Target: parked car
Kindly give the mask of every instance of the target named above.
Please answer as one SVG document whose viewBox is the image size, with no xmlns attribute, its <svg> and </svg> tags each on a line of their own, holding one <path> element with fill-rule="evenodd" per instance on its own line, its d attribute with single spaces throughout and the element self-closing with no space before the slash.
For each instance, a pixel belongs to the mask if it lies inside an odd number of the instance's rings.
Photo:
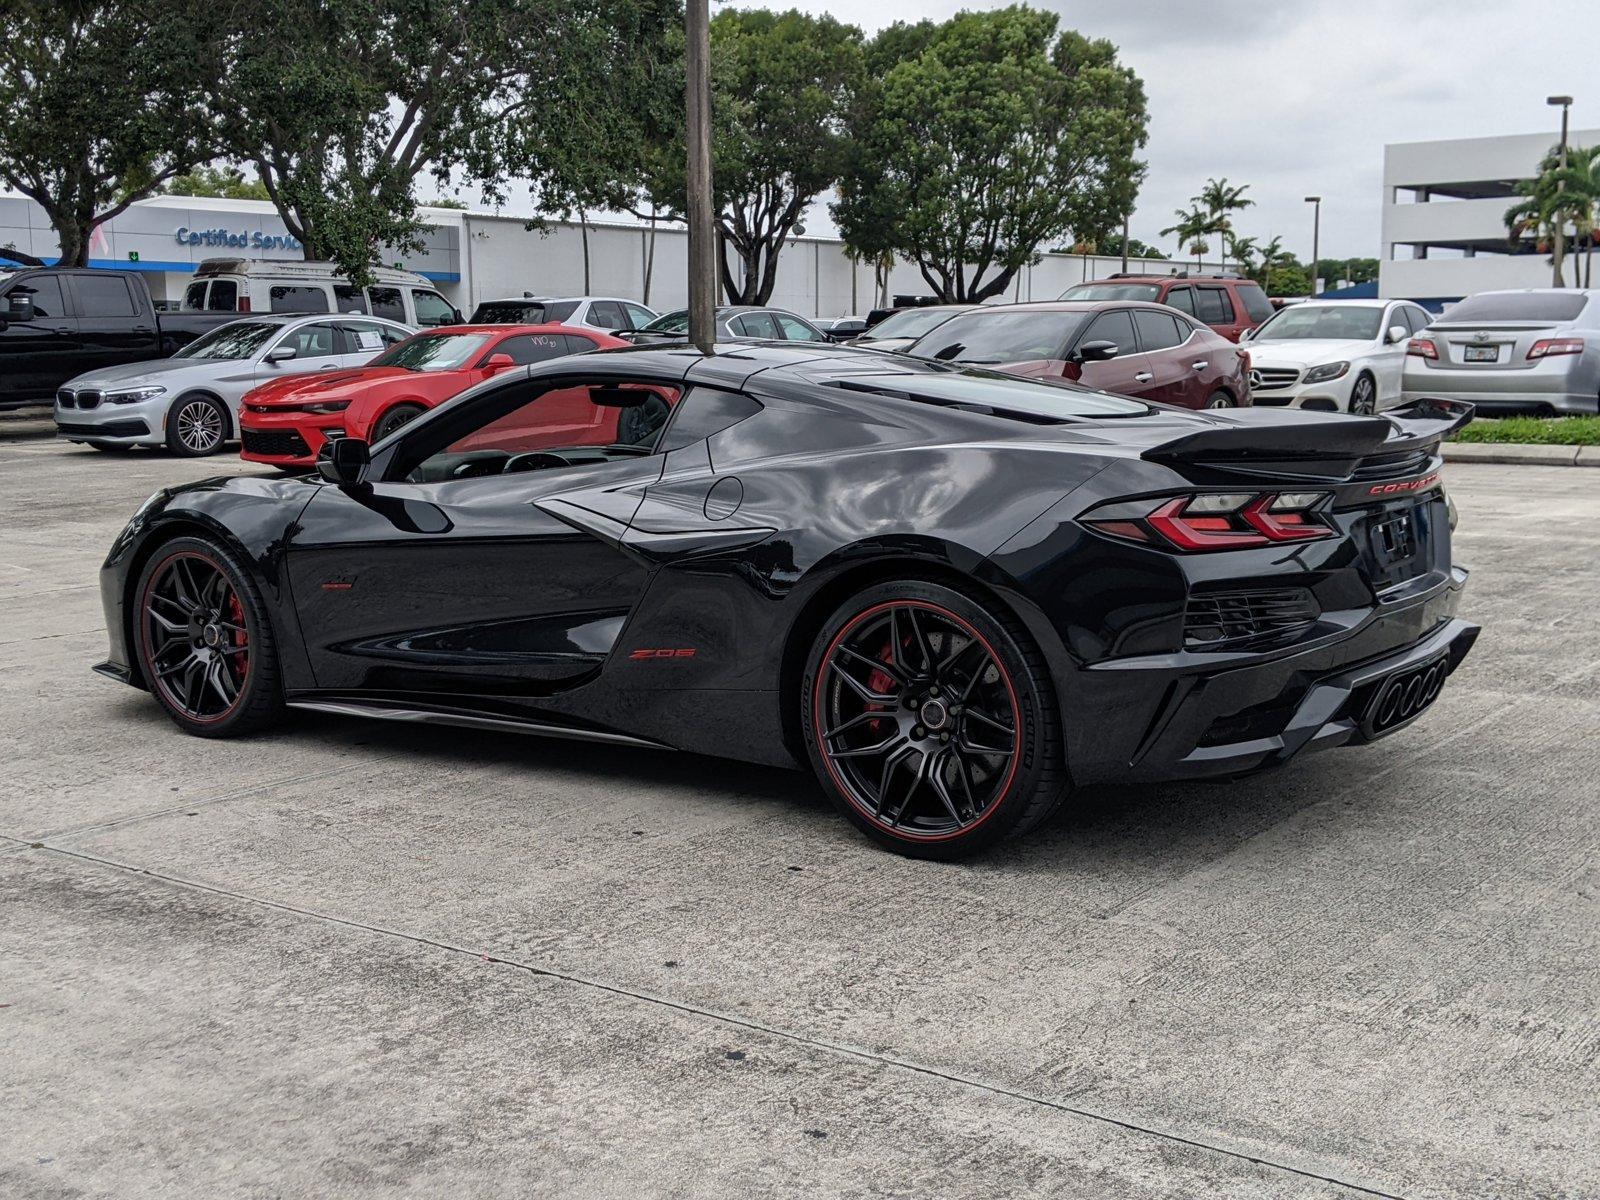
<svg viewBox="0 0 1600 1200">
<path fill-rule="evenodd" d="M 1251 357 L 1251 390 L 1256 404 L 1371 414 L 1401 402 L 1401 378 L 1407 341 L 1433 318 L 1424 308 L 1410 301 L 1355 300 L 1311 301 L 1283 308 L 1246 337 Z"/>
<path fill-rule="evenodd" d="M 188 457 L 212 454 L 238 434 L 240 403 L 245 394 L 263 383 L 366 364 L 386 348 L 411 336 L 411 329 L 379 318 L 344 318 L 324 316 L 264 315 L 230 322 L 193 341 L 168 359 L 110 367 L 76 376 L 57 391 L 54 412 L 58 436 L 108 451 L 140 446 L 165 446 L 175 454 Z"/>
<path fill-rule="evenodd" d="M 932 331 L 957 314 L 970 311 L 977 306 L 967 305 L 937 305 L 906 308 L 885 316 L 881 321 L 868 327 L 852 344 L 887 351 L 905 351 L 919 338 Z"/>
<path fill-rule="evenodd" d="M 311 466 L 325 443 L 347 436 L 377 442 L 417 417 L 475 384 L 516 366 L 628 343 L 597 331 L 570 329 L 561 325 L 517 326 L 489 324 L 420 333 L 393 346 L 361 368 L 308 378 L 274 381 L 246 394 L 241 410 L 242 458 L 287 468 Z"/>
<path fill-rule="evenodd" d="M 380 267 L 370 269 L 375 282 L 365 289 L 354 286 L 336 263 L 216 258 L 202 261 L 196 269 L 196 277 L 184 291 L 183 308 L 185 312 L 290 313 L 331 313 L 371 315 L 419 329 L 462 323 L 461 313 L 422 276 L 413 272 Z"/>
<path fill-rule="evenodd" d="M 106 270 L 44 268 L 0 273 L 0 409 L 48 401 L 62 383 L 87 371 L 165 358 L 232 317 L 225 315 L 163 313 L 154 308 L 146 282 L 139 273 Z"/>
<path fill-rule="evenodd" d="M 98 672 L 144 690 L 180 731 L 213 739 L 245 735 L 280 724 L 288 709 L 569 737 L 607 746 L 664 747 L 810 770 L 844 815 L 881 846 L 918 857 L 960 858 L 1041 824 L 1075 786 L 1253 774 L 1313 751 L 1370 743 L 1423 718 L 1480 633 L 1458 613 L 1468 575 L 1454 564 L 1438 442 L 1470 418 L 1470 405 L 1428 401 L 1379 419 L 1282 410 L 1196 414 L 1000 374 L 837 346 L 768 343 L 704 357 L 684 346 L 545 362 L 489 380 L 381 442 L 335 441 L 313 476 L 216 479 L 162 489 L 116 535 L 99 577 L 110 651 Z"/>
<path fill-rule="evenodd" d="M 827 335 L 810 322 L 786 310 L 754 306 L 728 306 L 715 309 L 715 319 L 719 340 L 779 340 L 827 342 Z M 642 329 L 626 335 L 632 344 L 657 344 L 685 341 L 688 336 L 688 315 L 686 310 L 678 310 L 664 315 Z"/>
<path fill-rule="evenodd" d="M 606 332 L 641 329 L 657 319 L 659 314 L 645 305 L 626 299 L 606 297 L 540 297 L 527 293 L 521 297 L 481 301 L 472 314 L 470 324 L 508 324 L 531 325 L 557 324 Z"/>
<path fill-rule="evenodd" d="M 1112 274 L 1102 281 L 1090 281 L 1068 288 L 1059 299 L 1075 301 L 1145 301 L 1166 304 L 1188 314 L 1229 340 L 1237 342 L 1244 332 L 1255 327 L 1273 314 L 1273 305 L 1256 282 L 1232 274 L 1196 275 L 1180 272 L 1173 275 Z"/>
<path fill-rule="evenodd" d="M 1446 397 L 1472 402 L 1481 413 L 1595 414 L 1600 411 L 1600 290 L 1528 289 L 1479 293 L 1455 305 L 1407 344 L 1401 391 L 1404 397 Z"/>
<path fill-rule="evenodd" d="M 868 322 L 866 316 L 856 315 L 847 315 L 838 317 L 820 319 L 813 322 L 827 337 L 829 341 L 839 343 L 848 342 L 866 331 Z"/>
<path fill-rule="evenodd" d="M 1057 301 L 982 307 L 954 316 L 915 343 L 906 353 L 919 358 L 993 367 L 1014 374 L 1073 383 L 1093 389 L 1194 409 L 1249 405 L 1249 353 L 1184 314 L 1154 303 Z"/>
</svg>

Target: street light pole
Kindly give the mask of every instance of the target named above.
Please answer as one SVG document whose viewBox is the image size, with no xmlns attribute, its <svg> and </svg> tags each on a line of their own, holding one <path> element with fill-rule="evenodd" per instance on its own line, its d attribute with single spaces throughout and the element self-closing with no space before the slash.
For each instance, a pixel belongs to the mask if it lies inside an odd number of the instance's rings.
<svg viewBox="0 0 1600 1200">
<path fill-rule="evenodd" d="M 1567 166 L 1569 108 L 1573 101 L 1571 96 L 1561 95 L 1547 97 L 1547 105 L 1560 107 L 1562 112 L 1559 154 L 1559 168 L 1564 175 Z M 1558 204 L 1553 259 L 1553 287 L 1564 287 L 1563 263 L 1565 248 L 1565 239 L 1564 235 L 1565 215 Z M 1564 193 L 1565 179 L 1560 178 L 1557 187 L 1558 196 Z"/>
<path fill-rule="evenodd" d="M 1320 293 L 1317 266 L 1319 256 L 1320 220 L 1320 196 L 1307 196 L 1304 201 L 1314 206 L 1313 236 L 1313 249 L 1310 273 L 1310 282 L 1311 296 L 1314 297 Z"/>
<path fill-rule="evenodd" d="M 687 0 L 685 17 L 686 59 L 688 290 L 689 339 L 702 353 L 711 354 L 715 341 L 716 240 L 713 220 L 710 133 L 709 29 L 709 0 Z"/>
</svg>

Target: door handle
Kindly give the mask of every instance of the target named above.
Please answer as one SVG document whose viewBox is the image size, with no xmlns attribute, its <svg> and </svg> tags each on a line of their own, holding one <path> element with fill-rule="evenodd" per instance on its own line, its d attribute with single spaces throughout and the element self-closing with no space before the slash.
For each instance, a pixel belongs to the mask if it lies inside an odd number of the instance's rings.
<svg viewBox="0 0 1600 1200">
<path fill-rule="evenodd" d="M 49 333 L 57 335 L 69 335 L 75 332 L 75 331 L 69 328 L 53 328 L 48 330 Z"/>
<path fill-rule="evenodd" d="M 316 369 L 321 370 L 333 370 L 337 369 L 337 364 L 331 363 L 321 365 Z"/>
<path fill-rule="evenodd" d="M 1192 363 L 1193 370 L 1202 370 L 1209 366 L 1209 360 L 1199 360 Z"/>
<path fill-rule="evenodd" d="M 1149 383 L 1153 378 L 1153 373 L 1149 372 L 1141 372 L 1134 375 L 1135 381 L 1142 383 Z"/>
<path fill-rule="evenodd" d="M 132 332 L 145 333 L 152 332 L 152 327 L 144 325 L 137 325 L 132 327 Z"/>
</svg>

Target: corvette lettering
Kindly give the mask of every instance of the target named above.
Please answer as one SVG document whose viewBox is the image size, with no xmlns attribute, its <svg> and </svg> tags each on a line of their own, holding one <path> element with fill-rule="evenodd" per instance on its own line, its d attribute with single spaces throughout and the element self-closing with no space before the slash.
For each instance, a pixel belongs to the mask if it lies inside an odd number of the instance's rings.
<svg viewBox="0 0 1600 1200">
<path fill-rule="evenodd" d="M 1414 480 L 1375 485 L 1369 488 L 1369 495 L 1383 495 L 1412 492 L 1425 489 L 1440 482 L 1440 476 L 1437 472 L 1429 476 Z"/>
</svg>

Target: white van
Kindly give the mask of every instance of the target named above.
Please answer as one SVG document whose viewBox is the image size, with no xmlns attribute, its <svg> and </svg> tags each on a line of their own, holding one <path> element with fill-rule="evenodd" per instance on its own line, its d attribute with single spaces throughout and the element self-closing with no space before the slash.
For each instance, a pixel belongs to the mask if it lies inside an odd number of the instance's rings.
<svg viewBox="0 0 1600 1200">
<path fill-rule="evenodd" d="M 302 262 L 214 258 L 201 261 L 182 298 L 182 311 L 258 313 L 332 313 L 373 315 L 421 329 L 462 323 L 462 314 L 423 277 L 412 272 L 378 267 L 372 268 L 373 284 L 365 289 L 354 287 L 336 264 L 327 262 Z"/>
</svg>

